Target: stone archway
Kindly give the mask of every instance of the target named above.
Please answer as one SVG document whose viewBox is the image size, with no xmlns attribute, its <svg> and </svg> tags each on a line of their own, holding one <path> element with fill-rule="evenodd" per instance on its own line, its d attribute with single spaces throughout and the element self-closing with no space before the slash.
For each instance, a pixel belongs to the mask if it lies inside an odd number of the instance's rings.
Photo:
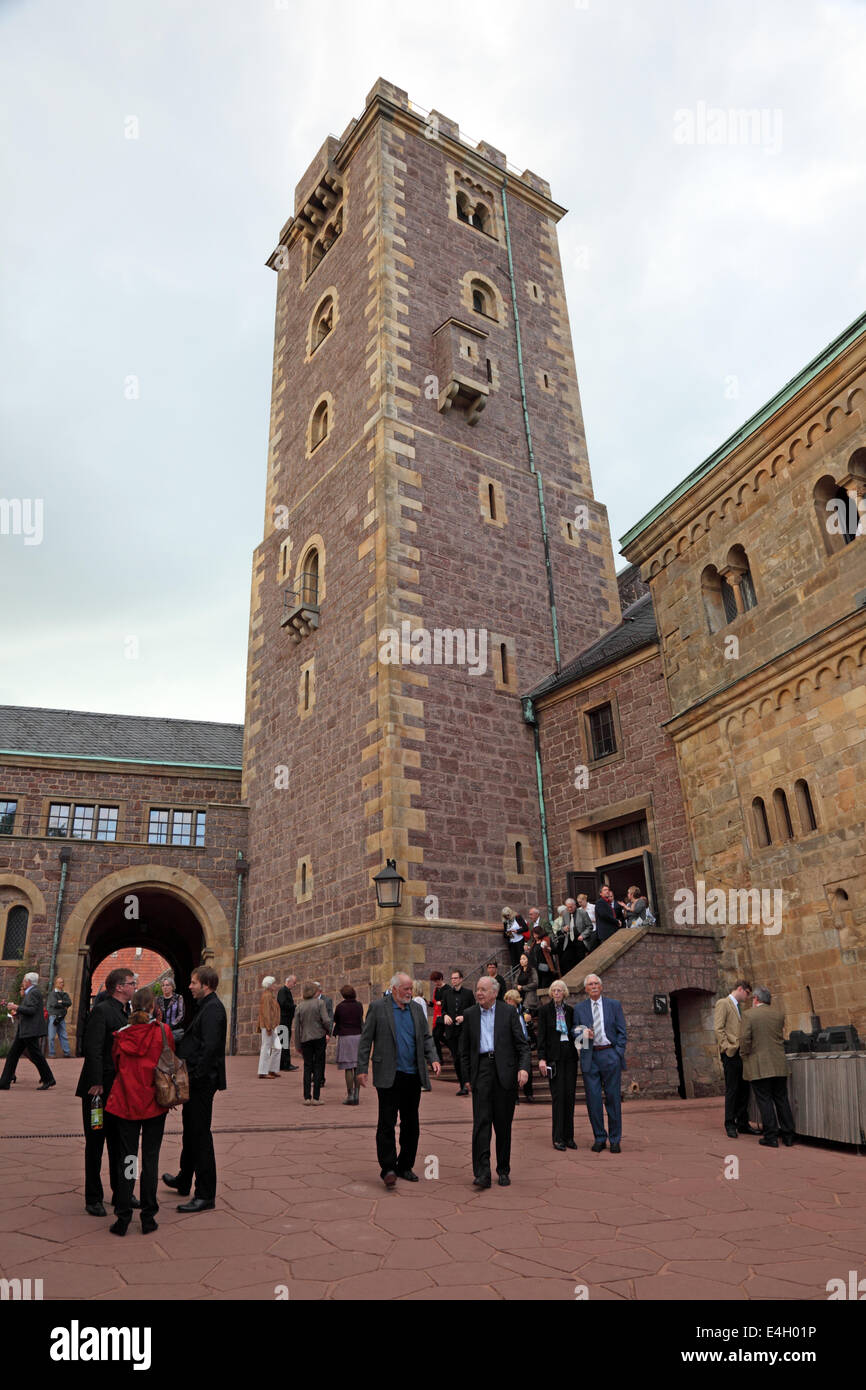
<svg viewBox="0 0 866 1390">
<path fill-rule="evenodd" d="M 210 889 L 193 876 L 179 869 L 144 863 L 117 870 L 94 884 L 76 903 L 63 927 L 58 955 L 58 973 L 74 985 L 69 991 L 73 999 L 72 1024 L 76 1023 L 87 1002 L 84 997 L 92 967 L 112 951 L 126 945 L 149 945 L 165 956 L 184 981 L 188 980 L 189 970 L 204 959 L 220 972 L 220 993 L 225 1004 L 230 1001 L 233 954 L 231 930 L 222 907 Z M 138 915 L 126 915 L 133 906 L 128 900 L 133 898 Z"/>
</svg>

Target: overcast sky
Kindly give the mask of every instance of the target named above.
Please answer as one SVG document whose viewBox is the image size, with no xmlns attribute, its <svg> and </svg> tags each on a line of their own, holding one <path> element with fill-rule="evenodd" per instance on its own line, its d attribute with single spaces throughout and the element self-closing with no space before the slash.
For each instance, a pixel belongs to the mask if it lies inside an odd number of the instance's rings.
<svg viewBox="0 0 866 1390">
<path fill-rule="evenodd" d="M 432 4 L 339 0 L 320 5 L 273 0 L 0 0 L 0 108 L 3 117 L 0 366 L 0 498 L 43 499 L 43 542 L 1 534 L 2 606 L 0 702 L 233 721 L 243 719 L 250 566 L 262 526 L 276 278 L 263 264 L 292 208 L 293 187 L 327 133 L 341 133 L 379 74 L 550 181 L 554 198 L 570 209 L 560 239 L 595 491 L 609 508 L 614 541 L 866 307 L 866 5 L 795 0 L 538 0 L 532 4 L 444 0 Z M 760 112 L 750 130 L 726 113 Z"/>
</svg>

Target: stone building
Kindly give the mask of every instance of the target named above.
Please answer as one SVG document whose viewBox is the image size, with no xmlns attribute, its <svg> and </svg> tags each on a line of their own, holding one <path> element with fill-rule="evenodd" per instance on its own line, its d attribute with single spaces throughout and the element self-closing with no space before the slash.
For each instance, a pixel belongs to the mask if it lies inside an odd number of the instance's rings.
<svg viewBox="0 0 866 1390">
<path fill-rule="evenodd" d="M 658 625 L 671 716 L 664 726 L 675 746 L 697 878 L 696 902 L 684 900 L 679 919 L 718 926 L 724 931 L 726 981 L 742 972 L 779 994 L 790 1026 L 808 1029 L 814 1013 L 826 1024 L 851 1023 L 866 1030 L 866 523 L 866 322 L 860 317 L 623 538 L 623 552 L 649 583 Z"/>
<path fill-rule="evenodd" d="M 402 90 L 379 80 L 358 120 L 325 142 L 297 186 L 293 211 L 269 262 L 278 273 L 273 387 L 264 539 L 254 555 L 244 777 L 253 853 L 241 988 L 251 1002 L 264 969 L 352 979 L 365 995 L 400 966 L 426 976 L 432 967 L 476 966 L 502 938 L 492 929 L 505 893 L 522 907 L 547 899 L 532 735 L 521 719 L 520 695 L 560 663 L 559 652 L 584 648 L 620 617 L 605 509 L 593 498 L 556 234 L 563 211 L 538 175 L 510 170 L 502 153 L 489 144 L 469 145 L 446 116 L 418 111 Z M 406 882 L 400 910 L 377 910 L 371 878 L 392 857 Z"/>
<path fill-rule="evenodd" d="M 246 808 L 240 804 L 242 730 L 241 726 L 0 706 L 0 986 L 5 996 L 23 965 L 39 970 L 44 982 L 60 973 L 73 1002 L 69 1024 L 78 1029 L 89 1005 L 93 971 L 125 947 L 148 949 L 167 960 L 179 981 L 186 982 L 193 967 L 206 960 L 220 970 L 223 1001 L 231 1005 L 237 901 L 247 867 Z"/>
</svg>

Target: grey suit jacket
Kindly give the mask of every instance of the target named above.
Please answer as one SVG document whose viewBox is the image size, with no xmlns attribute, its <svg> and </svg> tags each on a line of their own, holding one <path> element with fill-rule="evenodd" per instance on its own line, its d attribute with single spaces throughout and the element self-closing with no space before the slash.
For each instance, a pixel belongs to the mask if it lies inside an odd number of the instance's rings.
<svg viewBox="0 0 866 1390">
<path fill-rule="evenodd" d="M 38 985 L 30 988 L 18 1004 L 17 1023 L 17 1037 L 21 1039 L 45 1036 L 48 1030 L 48 1024 L 44 1014 L 44 999 Z"/>
<path fill-rule="evenodd" d="M 368 1009 L 360 1039 L 357 1068 L 358 1074 L 367 1074 L 371 1049 L 373 1053 L 373 1084 L 378 1089 L 387 1089 L 394 1085 L 397 1068 L 397 1051 L 392 999 L 390 995 L 371 1003 Z M 426 1064 L 438 1060 L 427 1019 L 421 1007 L 413 1002 L 408 1005 L 415 1027 L 416 1065 L 423 1090 L 432 1090 Z"/>
</svg>

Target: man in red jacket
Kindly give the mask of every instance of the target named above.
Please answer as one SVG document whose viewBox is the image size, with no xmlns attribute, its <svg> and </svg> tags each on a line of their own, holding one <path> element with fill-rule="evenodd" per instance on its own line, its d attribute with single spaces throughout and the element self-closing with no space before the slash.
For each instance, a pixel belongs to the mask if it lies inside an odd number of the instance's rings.
<svg viewBox="0 0 866 1390">
<path fill-rule="evenodd" d="M 115 1117 L 118 1172 L 117 1221 L 108 1229 L 116 1235 L 124 1236 L 131 1220 L 134 1179 L 138 1170 L 139 1134 L 141 1138 L 141 1168 L 140 1197 L 142 1234 L 156 1231 L 158 1163 L 167 1110 L 156 1103 L 154 1092 L 154 1071 L 165 1043 L 174 1051 L 172 1030 L 153 1019 L 155 996 L 149 987 L 135 992 L 129 1024 L 114 1034 L 113 1052 L 116 1074 L 105 1108 Z"/>
</svg>

